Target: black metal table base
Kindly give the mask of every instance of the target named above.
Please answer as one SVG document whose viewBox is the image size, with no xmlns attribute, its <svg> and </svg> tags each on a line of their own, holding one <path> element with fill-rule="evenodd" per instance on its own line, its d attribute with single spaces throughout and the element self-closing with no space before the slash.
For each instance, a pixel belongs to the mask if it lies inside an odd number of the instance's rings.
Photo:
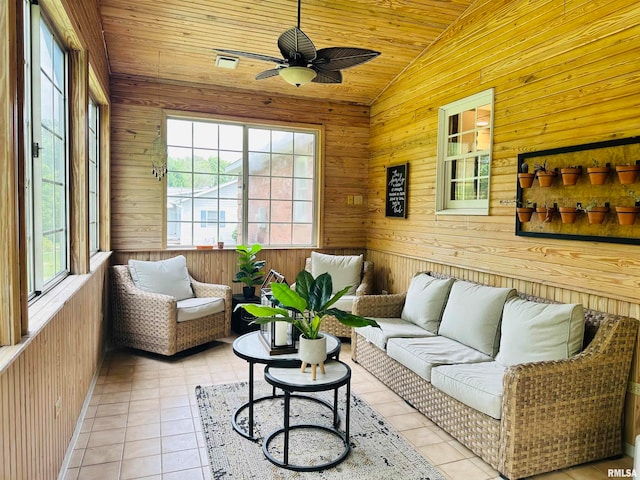
<svg viewBox="0 0 640 480">
<path fill-rule="evenodd" d="M 333 467 L 341 463 L 346 458 L 350 451 L 350 444 L 348 438 L 345 433 L 340 431 L 335 428 L 331 428 L 326 426 L 309 424 L 302 424 L 281 428 L 271 433 L 264 438 L 262 449 L 265 456 L 271 463 L 286 469 L 303 472 L 318 471 Z M 288 454 L 289 432 L 295 429 L 305 429 L 322 430 L 330 433 L 336 436 L 343 442 L 344 448 L 343 452 L 336 458 L 329 462 L 310 466 L 306 465 L 296 465 L 289 463 Z M 285 448 L 283 454 L 283 460 L 276 459 L 269 451 L 269 444 L 280 434 L 285 434 Z"/>
</svg>

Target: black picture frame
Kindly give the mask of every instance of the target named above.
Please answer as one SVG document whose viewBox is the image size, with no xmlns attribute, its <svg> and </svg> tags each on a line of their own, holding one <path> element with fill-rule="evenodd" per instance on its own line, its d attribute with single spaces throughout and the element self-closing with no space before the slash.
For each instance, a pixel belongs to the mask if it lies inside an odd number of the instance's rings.
<svg viewBox="0 0 640 480">
<path fill-rule="evenodd" d="M 387 166 L 386 179 L 386 190 L 385 217 L 407 218 L 407 200 L 409 163 Z"/>
</svg>

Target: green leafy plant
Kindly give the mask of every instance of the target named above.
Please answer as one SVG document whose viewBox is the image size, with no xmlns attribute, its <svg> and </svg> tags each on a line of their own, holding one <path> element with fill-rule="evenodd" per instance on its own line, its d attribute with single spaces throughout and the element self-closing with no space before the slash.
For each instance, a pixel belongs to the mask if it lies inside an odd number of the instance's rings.
<svg viewBox="0 0 640 480">
<path fill-rule="evenodd" d="M 255 244 L 250 247 L 243 245 L 239 245 L 235 248 L 238 254 L 238 260 L 237 264 L 239 269 L 233 282 L 236 283 L 243 283 L 249 287 L 260 285 L 264 278 L 264 273 L 263 269 L 267 261 L 263 260 L 256 260 L 256 255 L 262 250 L 262 246 L 259 244 Z"/>
<path fill-rule="evenodd" d="M 317 339 L 321 324 L 325 316 L 333 316 L 344 325 L 351 327 L 373 326 L 380 327 L 375 321 L 332 307 L 351 287 L 346 287 L 332 296 L 333 287 L 331 277 L 328 273 L 320 274 L 315 280 L 309 271 L 303 270 L 297 276 L 294 290 L 286 284 L 271 283 L 272 299 L 276 301 L 276 306 L 269 306 L 250 304 L 241 305 L 247 312 L 256 317 L 253 323 L 262 324 L 278 321 L 283 321 L 293 324 L 306 339 Z"/>
</svg>

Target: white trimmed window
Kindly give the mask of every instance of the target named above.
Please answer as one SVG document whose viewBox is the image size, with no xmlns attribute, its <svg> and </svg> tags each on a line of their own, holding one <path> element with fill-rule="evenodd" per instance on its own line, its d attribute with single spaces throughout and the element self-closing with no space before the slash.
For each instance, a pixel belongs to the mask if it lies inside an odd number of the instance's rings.
<svg viewBox="0 0 640 480">
<path fill-rule="evenodd" d="M 38 5 L 31 5 L 26 19 L 25 38 L 27 81 L 29 85 L 26 104 L 28 124 L 27 133 L 27 159 L 25 173 L 26 178 L 28 270 L 28 294 L 33 296 L 45 291 L 67 274 L 69 269 L 68 172 L 68 65 L 66 52 L 41 14 Z"/>
<path fill-rule="evenodd" d="M 437 189 L 436 214 L 489 215 L 489 197 L 493 118 L 493 88 L 441 107 L 439 113 L 437 171 Z"/>
<path fill-rule="evenodd" d="M 89 150 L 88 154 L 89 166 L 88 176 L 89 188 L 89 246 L 91 255 L 99 251 L 99 218 L 98 214 L 99 208 L 99 153 L 100 149 L 99 144 L 99 108 L 94 100 L 90 97 L 88 108 L 88 118 Z"/>
<path fill-rule="evenodd" d="M 167 122 L 168 173 L 166 177 L 167 207 L 167 246 L 192 246 L 223 241 L 228 246 L 259 243 L 265 246 L 315 246 L 317 227 L 317 178 L 318 164 L 317 153 L 318 131 L 311 129 L 295 129 L 272 126 L 222 122 L 203 119 L 191 119 L 169 116 Z"/>
</svg>

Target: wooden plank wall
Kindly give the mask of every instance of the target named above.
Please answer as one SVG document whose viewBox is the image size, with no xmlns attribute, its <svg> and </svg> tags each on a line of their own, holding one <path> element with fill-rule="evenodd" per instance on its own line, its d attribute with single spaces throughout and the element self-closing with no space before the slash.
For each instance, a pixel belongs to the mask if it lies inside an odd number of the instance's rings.
<svg viewBox="0 0 640 480">
<path fill-rule="evenodd" d="M 232 286 L 234 295 L 242 293 L 242 284 L 231 283 L 237 271 L 237 253 L 232 249 L 205 251 L 192 249 L 186 250 L 132 251 L 115 251 L 112 258 L 112 264 L 126 264 L 129 259 L 155 261 L 166 259 L 178 255 L 184 255 L 187 260 L 187 264 L 190 274 L 197 280 L 209 283 L 219 283 Z M 273 269 L 284 275 L 289 284 L 293 283 L 298 272 L 305 268 L 305 259 L 310 256 L 312 249 L 264 249 L 256 256 L 260 260 L 266 260 L 266 271 Z M 364 253 L 363 249 L 314 249 L 323 253 L 338 255 L 356 255 Z"/>
<path fill-rule="evenodd" d="M 594 309 L 640 318 L 640 253 L 639 246 L 562 240 L 526 238 L 514 236 L 517 159 L 518 153 L 640 135 L 640 116 L 638 62 L 640 3 L 630 0 L 596 1 L 586 0 L 479 0 L 371 106 L 371 159 L 369 169 L 369 205 L 368 256 L 376 262 L 379 286 L 393 292 L 404 290 L 414 272 L 434 267 L 475 280 L 499 284 L 506 282 L 534 294 L 563 301 L 579 301 Z M 435 216 L 435 189 L 438 107 L 491 87 L 495 88 L 495 120 L 489 216 Z M 410 161 L 408 219 L 388 219 L 384 217 L 385 166 Z M 634 394 L 627 410 L 627 443 L 633 443 L 633 435 L 640 433 L 640 403 Z M 635 361 L 632 380 L 639 383 L 640 369 Z"/>
<path fill-rule="evenodd" d="M 322 125 L 324 129 L 324 163 L 322 191 L 322 207 L 323 228 L 319 245 L 326 247 L 363 247 L 365 243 L 366 201 L 361 205 L 347 205 L 347 195 L 361 195 L 366 198 L 369 148 L 369 107 L 326 102 L 297 100 L 199 85 L 177 85 L 142 79 L 113 78 L 111 84 L 112 118 L 111 170 L 112 246 L 113 250 L 158 249 L 163 247 L 164 182 L 158 182 L 151 172 L 149 149 L 156 135 L 163 109 L 266 121 L 291 122 Z"/>
<path fill-rule="evenodd" d="M 0 372 L 0 479 L 50 479 L 57 478 L 65 453 L 71 439 L 87 393 L 102 354 L 104 338 L 103 324 L 105 285 L 109 262 L 107 257 L 93 274 L 75 276 L 72 284 L 67 284 L 68 289 L 79 289 L 32 339 L 16 359 L 5 369 Z M 59 398 L 61 403 L 60 414 L 56 419 L 55 404 Z M 5 347 L 2 351 L 6 352 L 19 347 Z"/>
</svg>

